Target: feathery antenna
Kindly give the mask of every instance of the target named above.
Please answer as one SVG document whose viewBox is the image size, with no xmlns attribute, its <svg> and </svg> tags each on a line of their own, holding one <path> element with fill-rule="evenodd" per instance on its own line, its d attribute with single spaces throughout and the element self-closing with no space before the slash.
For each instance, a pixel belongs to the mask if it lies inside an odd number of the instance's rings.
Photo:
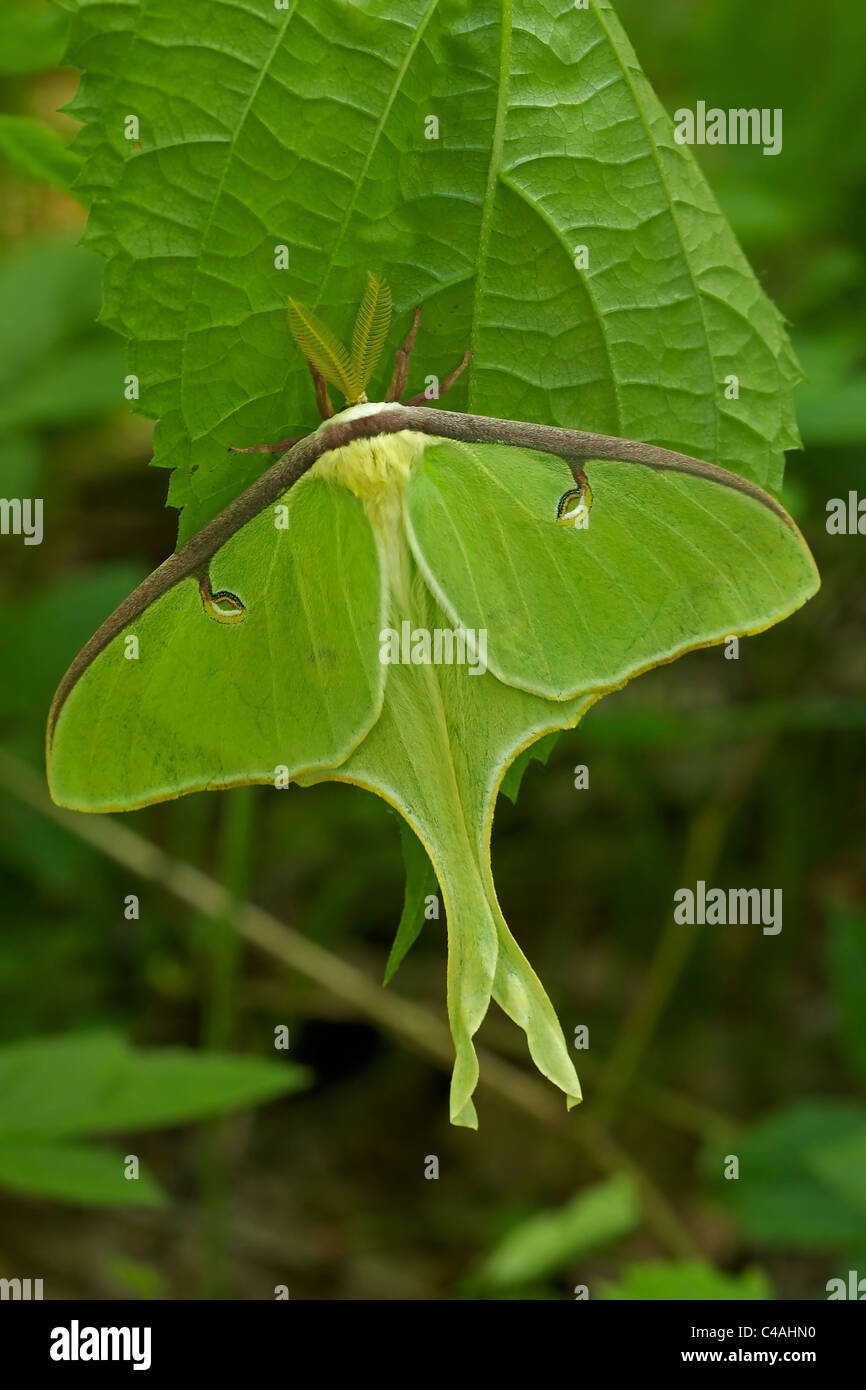
<svg viewBox="0 0 866 1390">
<path fill-rule="evenodd" d="M 392 305 L 390 288 L 384 278 L 369 271 L 367 288 L 357 314 L 352 341 L 352 360 L 365 391 L 384 348 L 391 320 Z"/>
<path fill-rule="evenodd" d="M 309 308 L 290 298 L 288 305 L 289 324 L 293 336 L 308 360 L 326 380 L 340 389 L 346 397 L 347 403 L 353 404 L 364 398 L 364 389 L 355 364 L 346 348 L 324 323 Z"/>
<path fill-rule="evenodd" d="M 289 325 L 294 338 L 304 353 L 317 383 L 317 397 L 324 418 L 334 412 L 321 407 L 327 396 L 325 383 L 330 382 L 344 393 L 348 407 L 366 401 L 366 387 L 375 369 L 385 344 L 391 320 L 392 304 L 389 286 L 382 276 L 368 271 L 366 290 L 357 314 L 353 335 L 351 353 L 329 328 L 306 306 L 290 298 L 288 304 Z"/>
</svg>

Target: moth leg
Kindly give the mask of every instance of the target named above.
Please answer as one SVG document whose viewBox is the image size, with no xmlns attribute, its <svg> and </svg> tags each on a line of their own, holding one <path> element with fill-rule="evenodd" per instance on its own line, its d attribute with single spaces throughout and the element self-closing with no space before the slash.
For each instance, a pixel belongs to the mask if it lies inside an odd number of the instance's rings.
<svg viewBox="0 0 866 1390">
<path fill-rule="evenodd" d="M 245 447 L 229 446 L 229 451 L 239 453 L 265 452 L 270 453 L 283 453 L 299 442 L 298 438 L 285 440 L 274 444 L 263 444 Z"/>
<path fill-rule="evenodd" d="M 585 492 L 590 491 L 587 475 L 579 462 L 575 460 L 568 460 L 569 466 L 578 488 Z"/>
<path fill-rule="evenodd" d="M 313 362 L 307 359 L 307 364 L 314 383 L 317 406 L 322 420 L 333 418 L 335 412 L 328 392 L 326 380 L 316 367 Z"/>
<path fill-rule="evenodd" d="M 472 351 L 467 349 L 461 362 L 458 367 L 449 374 L 442 383 L 440 389 L 440 397 L 445 394 L 462 374 L 469 364 L 472 357 Z"/>
<path fill-rule="evenodd" d="M 387 402 L 398 402 L 407 388 L 409 363 L 420 321 L 421 307 L 416 307 L 413 317 L 413 322 L 403 347 L 399 350 L 396 356 L 394 370 L 386 398 Z"/>
<path fill-rule="evenodd" d="M 439 390 L 439 398 L 444 395 L 462 374 L 470 362 L 472 355 L 471 350 L 467 350 L 462 361 L 458 367 L 447 376 L 441 384 Z M 428 406 L 432 403 L 423 392 L 404 403 L 409 407 L 422 406 Z"/>
</svg>

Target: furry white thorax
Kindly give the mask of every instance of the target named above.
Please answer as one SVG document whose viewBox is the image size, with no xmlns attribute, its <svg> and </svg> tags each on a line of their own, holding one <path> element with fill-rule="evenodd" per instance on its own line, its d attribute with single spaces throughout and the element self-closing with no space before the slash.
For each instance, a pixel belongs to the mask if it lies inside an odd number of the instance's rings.
<svg viewBox="0 0 866 1390">
<path fill-rule="evenodd" d="M 403 496 L 413 463 L 429 441 L 428 436 L 409 430 L 356 440 L 345 446 L 327 452 L 312 466 L 311 474 L 346 488 L 362 502 L 375 532 L 385 551 L 392 584 L 400 593 L 405 586 L 405 570 L 401 545 Z M 365 402 L 344 410 L 328 421 L 328 425 L 375 414 L 389 408 L 385 402 Z"/>
<path fill-rule="evenodd" d="M 343 447 L 329 451 L 318 460 L 312 471 L 318 476 L 346 487 L 370 508 L 369 504 L 377 505 L 383 501 L 382 493 L 396 490 L 401 493 L 406 485 L 413 460 L 426 444 L 426 435 L 411 431 L 401 432 L 357 440 Z M 330 425 L 372 415 L 388 408 L 387 403 L 367 402 L 345 409 L 326 423 Z"/>
</svg>

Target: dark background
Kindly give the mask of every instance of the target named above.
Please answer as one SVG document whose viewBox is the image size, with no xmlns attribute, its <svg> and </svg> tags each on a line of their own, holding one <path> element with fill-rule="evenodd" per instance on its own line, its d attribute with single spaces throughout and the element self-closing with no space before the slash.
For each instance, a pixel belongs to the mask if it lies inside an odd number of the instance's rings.
<svg viewBox="0 0 866 1390">
<path fill-rule="evenodd" d="M 618 11 L 665 107 L 708 105 L 784 108 L 784 153 L 769 159 L 756 147 L 702 149 L 698 155 L 763 284 L 787 317 L 809 381 L 796 393 L 805 453 L 790 455 L 784 499 L 812 546 L 825 582 L 819 596 L 776 630 L 742 642 L 739 662 L 699 651 L 603 700 L 580 729 L 562 737 L 547 766 L 532 764 L 516 807 L 500 800 L 492 852 L 503 912 L 547 986 L 567 1034 L 587 1024 L 591 1048 L 577 1057 L 586 1101 L 566 1122 L 543 1089 L 537 1115 L 510 1071 L 478 1091 L 479 1133 L 447 1124 L 447 1064 L 422 1051 L 425 1029 L 435 1047 L 444 1014 L 444 923 L 429 923 L 389 990 L 420 1005 L 415 1040 L 394 1033 L 374 991 L 363 1015 L 344 998 L 338 963 L 349 960 L 378 984 L 402 904 L 402 867 L 397 820 L 379 800 L 347 786 L 195 796 L 120 818 L 124 827 L 219 879 L 231 870 L 245 894 L 328 952 L 318 983 L 248 944 L 233 950 L 218 922 L 113 861 L 112 819 L 73 817 L 59 825 L 39 802 L 44 715 L 65 665 L 110 609 L 174 547 L 175 515 L 164 509 L 166 474 L 148 469 L 150 425 L 115 408 L 123 345 L 96 326 L 101 264 L 74 244 L 85 215 L 72 198 L 0 161 L 0 493 L 44 497 L 49 521 L 41 548 L 3 537 L 0 630 L 0 1042 L 55 1034 L 61 1072 L 65 1035 L 110 1028 L 139 1046 L 225 1047 L 267 1055 L 279 1023 L 290 1026 L 293 1056 L 316 1073 L 311 1089 L 219 1125 L 177 1127 L 136 1136 L 134 1145 L 164 1187 L 166 1203 L 149 1210 L 73 1205 L 0 1189 L 0 1276 L 41 1275 L 51 1297 L 270 1298 L 277 1283 L 299 1298 L 569 1297 L 576 1282 L 598 1296 L 637 1265 L 660 1261 L 654 1297 L 700 1293 L 696 1258 L 734 1279 L 759 1266 L 774 1298 L 824 1298 L 827 1279 L 866 1267 L 866 1137 L 866 991 L 864 538 L 826 535 L 826 501 L 863 486 L 866 131 L 862 110 L 866 9 L 857 0 L 817 6 L 810 0 L 619 0 Z M 56 112 L 76 88 L 77 74 L 58 70 L 64 18 L 58 11 L 36 46 L 0 59 L 1 104 L 72 136 L 73 123 Z M 774 938 L 753 927 L 673 928 L 672 892 L 700 878 L 713 885 L 782 887 L 785 928 Z M 644 1185 L 644 1219 L 589 1243 L 579 1221 L 536 1222 L 627 1169 Z M 492 1011 L 480 1041 L 523 1067 L 523 1035 Z M 508 1232 L 527 1224 L 506 1270 L 486 1262 Z M 738 1184 L 718 1180 L 725 1153 L 744 1159 Z M 99 850 L 77 828 L 96 819 L 109 829 Z M 828 1158 L 822 1144 L 849 1129 L 855 1142 Z M 126 894 L 140 894 L 141 920 L 123 920 Z M 577 763 L 590 766 L 590 791 L 572 787 Z M 439 1156 L 440 1180 L 424 1180 L 425 1156 Z"/>
</svg>

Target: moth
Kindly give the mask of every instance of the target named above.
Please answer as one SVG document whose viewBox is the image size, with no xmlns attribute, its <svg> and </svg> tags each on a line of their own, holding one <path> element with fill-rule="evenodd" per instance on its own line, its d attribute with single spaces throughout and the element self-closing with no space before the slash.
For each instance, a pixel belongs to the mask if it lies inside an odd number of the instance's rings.
<svg viewBox="0 0 866 1390">
<path fill-rule="evenodd" d="M 474 1127 L 478 1064 L 472 1040 L 493 998 L 524 1031 L 535 1065 L 575 1104 L 580 1086 L 551 1002 L 501 915 L 490 867 L 490 834 L 497 791 L 510 764 L 545 733 L 575 726 L 597 698 L 645 670 L 696 648 L 762 630 L 792 613 L 818 589 L 818 573 L 798 528 L 776 499 L 745 478 L 665 448 L 578 430 L 450 411 L 418 394 L 405 401 L 420 309 L 399 349 L 384 401 L 366 397 L 391 326 L 391 296 L 384 278 L 370 273 L 348 349 L 306 306 L 290 300 L 289 326 L 307 361 L 322 422 L 302 439 L 255 447 L 280 455 L 258 480 L 144 581 L 90 639 L 60 683 L 48 720 L 47 763 L 50 792 L 59 804 L 87 811 L 122 811 L 194 791 L 257 783 L 348 781 L 379 794 L 403 816 L 429 857 L 441 890 L 448 933 L 448 1012 L 456 1050 L 451 1090 L 451 1120 Z M 414 629 L 485 632 L 488 669 L 471 679 L 464 666 L 382 665 L 380 636 L 406 622 Z M 469 352 L 441 384 L 446 393 L 471 362 Z M 345 407 L 334 411 L 331 386 L 345 396 Z"/>
</svg>

